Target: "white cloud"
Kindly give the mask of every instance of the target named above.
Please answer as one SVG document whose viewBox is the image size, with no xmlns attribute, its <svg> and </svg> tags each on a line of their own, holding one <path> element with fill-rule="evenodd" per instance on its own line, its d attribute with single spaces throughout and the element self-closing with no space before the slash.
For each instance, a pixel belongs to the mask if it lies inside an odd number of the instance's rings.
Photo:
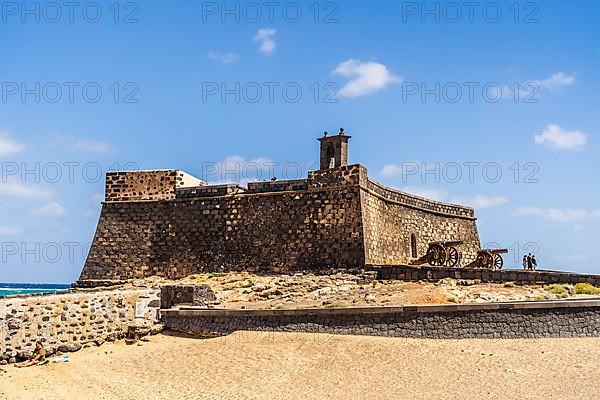
<svg viewBox="0 0 600 400">
<path fill-rule="evenodd" d="M 235 54 L 229 52 L 225 53 L 219 53 L 212 51 L 211 50 L 208 54 L 209 59 L 216 61 L 222 64 L 229 64 L 237 62 L 239 60 L 239 56 Z"/>
<path fill-rule="evenodd" d="M 35 184 L 28 184 L 13 180 L 8 180 L 5 182 L 0 181 L 0 196 L 6 196 L 22 198 L 47 198 L 53 195 L 52 191 L 39 185 Z"/>
<path fill-rule="evenodd" d="M 495 207 L 506 203 L 508 200 L 504 197 L 499 196 L 491 197 L 483 195 L 477 195 L 473 197 L 455 197 L 450 201 L 455 204 L 459 204 L 469 206 L 476 209 L 481 209 Z"/>
<path fill-rule="evenodd" d="M 97 140 L 79 139 L 74 142 L 74 147 L 79 150 L 90 152 L 101 153 L 106 153 L 111 152 L 112 148 L 110 144 L 103 141 Z"/>
<path fill-rule="evenodd" d="M 507 85 L 492 85 L 488 87 L 487 94 L 490 99 L 495 99 L 499 97 L 505 100 L 509 100 L 533 102 L 537 102 L 539 92 L 546 90 L 555 91 L 561 88 L 573 85 L 576 81 L 575 75 L 568 75 L 562 72 L 556 72 L 548 78 L 539 80 L 530 80 L 518 84 L 518 88 L 515 88 L 515 84 Z"/>
<path fill-rule="evenodd" d="M 574 131 L 568 131 L 555 124 L 548 124 L 541 134 L 533 136 L 536 144 L 544 144 L 556 149 L 565 150 L 583 150 L 587 142 L 587 135 L 582 132 L 576 130 Z"/>
<path fill-rule="evenodd" d="M 439 201 L 447 201 L 448 196 L 447 192 L 441 189 L 408 186 L 400 189 L 405 192 L 429 199 Z"/>
<path fill-rule="evenodd" d="M 32 215 L 42 217 L 59 217 L 64 215 L 66 211 L 64 207 L 56 202 L 52 202 L 42 207 L 32 210 Z"/>
<path fill-rule="evenodd" d="M 205 173 L 203 178 L 211 184 L 237 183 L 235 184 L 245 185 L 249 182 L 269 180 L 275 173 L 275 167 L 281 165 L 268 158 L 262 157 L 249 160 L 239 155 L 228 156 L 222 161 L 213 164 L 209 167 L 205 167 Z M 294 179 L 297 177 L 293 176 L 288 179 Z M 291 174 L 296 170 L 288 172 Z"/>
<path fill-rule="evenodd" d="M 0 225 L 0 236 L 14 236 L 18 235 L 22 233 L 22 229 L 12 226 L 10 226 Z"/>
<path fill-rule="evenodd" d="M 557 72 L 559 73 L 554 73 L 551 77 L 543 80 L 535 80 L 531 82 L 535 84 L 541 89 L 547 89 L 554 90 L 566 86 L 570 86 L 575 83 L 576 79 L 574 75 L 568 75 L 562 72 Z"/>
<path fill-rule="evenodd" d="M 374 62 L 362 62 L 356 59 L 350 59 L 339 64 L 333 72 L 333 74 L 349 78 L 350 79 L 339 92 L 342 97 L 357 97 L 378 92 L 391 84 L 403 82 L 400 77 L 394 75 L 385 65 Z"/>
<path fill-rule="evenodd" d="M 379 175 L 386 178 L 390 178 L 402 175 L 403 171 L 403 170 L 402 166 L 397 165 L 393 164 L 387 164 L 380 170 Z"/>
<path fill-rule="evenodd" d="M 591 211 L 580 209 L 574 209 L 566 208 L 568 209 L 549 208 L 527 207 L 522 207 L 516 210 L 515 216 L 533 216 L 557 222 L 568 222 L 585 220 L 593 218 L 600 218 L 600 209 Z"/>
<path fill-rule="evenodd" d="M 277 31 L 276 29 L 261 28 L 253 38 L 253 41 L 259 43 L 259 52 L 264 55 L 270 55 L 276 49 L 277 45 L 275 38 Z"/>
<path fill-rule="evenodd" d="M 507 203 L 507 198 L 499 196 L 487 196 L 479 194 L 472 197 L 451 196 L 443 189 L 420 187 L 413 187 L 410 186 L 402 188 L 403 191 L 433 200 L 460 205 L 471 207 L 477 209 L 481 209 L 495 207 Z"/>
<path fill-rule="evenodd" d="M 12 155 L 20 152 L 24 150 L 25 146 L 22 144 L 17 142 L 13 139 L 9 133 L 5 132 L 0 134 L 0 156 Z"/>
</svg>

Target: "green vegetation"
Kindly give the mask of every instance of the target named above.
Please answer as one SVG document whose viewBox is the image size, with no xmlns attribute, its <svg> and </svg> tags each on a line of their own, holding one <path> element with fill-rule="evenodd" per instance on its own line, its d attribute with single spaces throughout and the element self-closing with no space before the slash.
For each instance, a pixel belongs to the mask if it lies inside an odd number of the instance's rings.
<svg viewBox="0 0 600 400">
<path fill-rule="evenodd" d="M 575 285 L 574 289 L 576 294 L 598 295 L 600 295 L 600 288 L 594 286 L 588 283 L 579 283 Z"/>
<path fill-rule="evenodd" d="M 569 293 L 567 288 L 563 285 L 559 284 L 553 284 L 546 287 L 545 288 L 546 291 L 555 295 L 560 298 L 563 298 L 568 297 Z"/>
<path fill-rule="evenodd" d="M 513 282 L 505 282 L 504 285 L 504 287 L 509 288 L 515 288 L 517 285 Z"/>
<path fill-rule="evenodd" d="M 532 285 L 527 286 L 531 289 L 538 289 L 542 287 L 541 285 L 535 284 L 533 285 Z"/>
</svg>

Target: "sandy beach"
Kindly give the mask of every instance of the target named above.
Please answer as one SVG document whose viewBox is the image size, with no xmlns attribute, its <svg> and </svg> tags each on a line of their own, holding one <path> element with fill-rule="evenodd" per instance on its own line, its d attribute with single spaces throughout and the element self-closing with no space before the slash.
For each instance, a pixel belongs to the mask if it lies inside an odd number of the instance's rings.
<svg viewBox="0 0 600 400">
<path fill-rule="evenodd" d="M 17 370 L 13 365 L 3 366 L 0 375 L 0 399 L 107 399 L 346 399 L 562 399 L 597 399 L 600 391 L 597 372 L 600 368 L 600 339 L 458 340 L 422 340 L 395 338 L 301 334 L 238 332 L 227 337 L 204 340 L 165 334 L 152 337 L 141 345 L 128 346 L 121 342 L 86 349 L 70 355 L 71 362 Z"/>
</svg>

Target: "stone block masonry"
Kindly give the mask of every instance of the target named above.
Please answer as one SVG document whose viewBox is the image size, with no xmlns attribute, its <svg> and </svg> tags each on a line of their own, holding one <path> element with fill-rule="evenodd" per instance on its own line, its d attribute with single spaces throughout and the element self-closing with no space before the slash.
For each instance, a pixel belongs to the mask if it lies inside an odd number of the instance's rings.
<svg viewBox="0 0 600 400">
<path fill-rule="evenodd" d="M 207 183 L 181 171 L 173 170 L 156 170 L 154 171 L 116 172 L 111 172 L 106 174 L 105 197 L 105 201 L 123 201 L 146 200 L 163 200 L 174 199 L 176 190 L 180 188 L 203 186 Z"/>
<path fill-rule="evenodd" d="M 75 350 L 88 343 L 96 343 L 123 338 L 130 324 L 152 324 L 157 321 L 160 304 L 160 291 L 156 289 L 122 289 L 115 290 L 80 292 L 52 295 L 0 299 L 0 359 L 13 362 L 17 359 L 26 358 L 34 348 L 36 340 L 41 340 L 50 354 L 59 349 Z"/>
<path fill-rule="evenodd" d="M 412 266 L 383 266 L 371 265 L 367 268 L 377 273 L 377 279 L 382 280 L 425 281 L 429 281 L 436 282 L 442 279 L 446 278 L 470 280 L 477 280 L 486 283 L 496 283 L 513 282 L 519 284 L 551 284 L 556 283 L 567 284 L 588 283 L 595 286 L 600 286 L 600 275 L 583 274 L 564 272 L 534 271 L 504 270 L 472 269 L 438 267 L 422 266 L 418 267 Z"/>
<path fill-rule="evenodd" d="M 339 135 L 321 137 L 321 170 L 310 172 L 306 179 L 250 183 L 247 188 L 236 185 L 208 185 L 180 171 L 170 170 L 111 173 L 107 175 L 106 195 L 96 233 L 78 285 L 84 287 L 105 281 L 116 281 L 148 277 L 154 275 L 175 279 L 201 272 L 247 271 L 261 273 L 286 273 L 303 270 L 308 271 L 363 268 L 368 264 L 400 265 L 425 254 L 429 242 L 445 240 L 463 240 L 458 249 L 463 255 L 463 264 L 474 260 L 480 244 L 473 208 L 433 201 L 385 187 L 368 178 L 367 169 L 360 165 L 347 165 L 349 136 L 341 130 Z"/>
<path fill-rule="evenodd" d="M 216 296 L 210 286 L 205 284 L 203 285 L 166 285 L 161 288 L 161 307 L 166 309 L 171 308 L 176 305 L 205 306 L 206 307 L 210 304 L 216 301 Z"/>
<path fill-rule="evenodd" d="M 189 189 L 185 189 L 186 197 L 160 201 L 105 202 L 94 240 L 80 280 L 109 279 L 114 280 L 140 278 L 155 275 L 176 279 L 204 271 L 219 272 L 233 270 L 246 270 L 256 272 L 283 272 L 309 268 L 324 269 L 330 267 L 356 267 L 364 265 L 363 242 L 360 220 L 360 189 L 356 184 L 337 187 L 328 186 L 293 192 L 241 193 L 209 197 L 187 197 Z M 358 174 L 358 167 L 345 167 L 337 171 L 341 175 Z"/>
<path fill-rule="evenodd" d="M 330 269 L 361 268 L 370 263 L 402 264 L 411 259 L 411 235 L 416 235 L 419 252 L 425 252 L 428 240 L 461 239 L 466 243 L 459 248 L 465 255 L 464 259 L 474 258 L 479 242 L 472 209 L 436 202 L 378 186 L 368 179 L 367 170 L 359 164 L 311 172 L 305 180 L 265 182 L 250 185 L 247 189 L 236 185 L 200 186 L 193 188 L 170 188 L 164 196 L 153 192 L 150 200 L 138 200 L 140 189 L 136 187 L 132 195 L 119 191 L 119 198 L 108 192 L 90 252 L 80 278 L 80 285 L 86 286 L 85 281 L 118 280 L 141 278 L 155 275 L 176 279 L 200 272 L 247 271 L 262 273 L 274 273 L 307 270 L 317 271 Z M 148 178 L 145 170 L 144 181 L 156 182 Z M 157 171 L 162 180 L 165 171 Z M 139 181 L 132 177 L 125 181 Z"/>
<path fill-rule="evenodd" d="M 161 317 L 166 328 L 203 337 L 224 336 L 236 331 L 301 332 L 441 339 L 486 338 L 537 338 L 560 337 L 600 337 L 600 300 L 472 304 L 460 305 L 420 306 L 331 309 L 265 310 L 205 310 L 189 308 L 162 310 Z"/>
<path fill-rule="evenodd" d="M 462 239 L 463 244 L 456 247 L 462 254 L 463 264 L 475 259 L 480 245 L 473 209 L 434 201 L 387 188 L 367 178 L 361 191 L 362 223 L 365 240 L 365 259 L 367 264 L 406 264 L 412 259 L 417 258 L 426 253 L 429 242 Z"/>
</svg>

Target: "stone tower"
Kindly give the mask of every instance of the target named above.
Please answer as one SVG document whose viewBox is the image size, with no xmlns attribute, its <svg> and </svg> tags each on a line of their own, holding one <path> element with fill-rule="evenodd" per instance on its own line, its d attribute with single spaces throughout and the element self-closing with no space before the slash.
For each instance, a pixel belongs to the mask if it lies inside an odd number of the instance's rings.
<svg viewBox="0 0 600 400">
<path fill-rule="evenodd" d="M 348 165 L 348 140 L 352 137 L 345 134 L 342 127 L 338 135 L 328 137 L 326 133 L 324 137 L 318 139 L 320 142 L 320 169 L 323 170 L 337 167 L 346 166 Z"/>
</svg>

